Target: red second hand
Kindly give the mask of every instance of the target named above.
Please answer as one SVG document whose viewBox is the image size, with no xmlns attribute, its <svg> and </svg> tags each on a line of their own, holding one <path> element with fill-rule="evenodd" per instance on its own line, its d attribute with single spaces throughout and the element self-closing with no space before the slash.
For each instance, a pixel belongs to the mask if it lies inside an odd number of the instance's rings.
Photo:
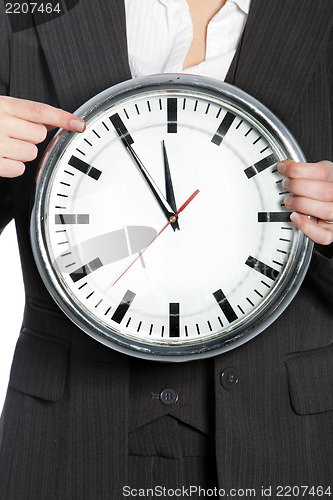
<svg viewBox="0 0 333 500">
<path fill-rule="evenodd" d="M 169 221 L 160 231 L 154 238 L 138 255 L 133 261 L 123 272 L 113 283 L 112 286 L 114 286 L 120 279 L 132 266 L 141 256 L 150 246 L 165 229 L 169 226 L 171 222 L 174 222 L 177 217 L 197 195 L 199 192 L 198 188 L 187 200 L 179 209 L 170 219 Z"/>
</svg>

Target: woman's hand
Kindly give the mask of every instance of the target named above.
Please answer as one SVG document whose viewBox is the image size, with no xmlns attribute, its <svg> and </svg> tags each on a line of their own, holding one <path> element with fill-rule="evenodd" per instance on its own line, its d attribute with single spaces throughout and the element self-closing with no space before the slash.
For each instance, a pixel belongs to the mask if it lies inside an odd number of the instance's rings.
<svg viewBox="0 0 333 500">
<path fill-rule="evenodd" d="M 63 110 L 44 104 L 36 102 L 4 96 L 0 96 L 0 177 L 16 177 L 22 175 L 25 169 L 25 163 L 34 160 L 38 154 L 38 149 L 36 145 L 44 141 L 49 130 L 57 127 L 77 132 L 82 132 L 85 128 L 85 122 L 81 119 Z"/>
<path fill-rule="evenodd" d="M 330 245 L 333 241 L 333 163 L 329 161 L 321 161 L 317 163 L 308 163 L 296 162 L 292 160 L 286 160 L 278 164 L 277 168 L 279 172 L 286 176 L 282 182 L 282 186 L 290 193 L 284 199 L 285 206 L 293 212 L 290 217 L 295 226 L 316 243 L 323 245 Z M 315 222 L 306 216 L 309 215 L 317 219 Z"/>
</svg>

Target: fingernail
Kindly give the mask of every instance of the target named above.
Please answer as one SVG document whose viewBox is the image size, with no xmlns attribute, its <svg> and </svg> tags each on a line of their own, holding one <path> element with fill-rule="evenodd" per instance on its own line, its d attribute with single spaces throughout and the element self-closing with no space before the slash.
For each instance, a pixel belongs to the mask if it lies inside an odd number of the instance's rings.
<svg viewBox="0 0 333 500">
<path fill-rule="evenodd" d="M 298 222 L 300 220 L 300 216 L 297 212 L 293 212 L 290 216 L 290 219 L 294 222 Z"/>
<path fill-rule="evenodd" d="M 288 178 L 285 178 L 283 179 L 281 184 L 283 188 L 288 189 L 290 182 Z"/>
<path fill-rule="evenodd" d="M 289 195 L 284 198 L 284 205 L 288 208 L 290 208 L 292 206 L 293 200 L 294 197 L 290 195 Z"/>
<path fill-rule="evenodd" d="M 277 169 L 280 173 L 284 174 L 286 170 L 288 162 L 294 161 L 288 158 L 287 159 L 280 161 L 277 165 Z"/>
<path fill-rule="evenodd" d="M 283 162 L 281 162 L 277 164 L 277 169 L 280 173 L 284 174 L 286 170 L 286 164 Z"/>
<path fill-rule="evenodd" d="M 80 133 L 84 131 L 86 127 L 86 123 L 84 121 L 77 119 L 72 119 L 70 123 L 71 129 L 76 132 L 78 132 Z"/>
</svg>

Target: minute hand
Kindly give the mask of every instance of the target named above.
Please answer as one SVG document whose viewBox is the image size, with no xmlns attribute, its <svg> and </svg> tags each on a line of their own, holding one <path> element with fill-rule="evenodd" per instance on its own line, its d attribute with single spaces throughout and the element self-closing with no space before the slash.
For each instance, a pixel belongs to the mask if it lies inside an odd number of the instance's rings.
<svg viewBox="0 0 333 500">
<path fill-rule="evenodd" d="M 135 162 L 152 193 L 159 205 L 166 218 L 175 231 L 178 225 L 176 219 L 174 221 L 173 218 L 175 217 L 175 213 L 168 202 L 165 199 L 154 181 L 140 159 L 130 144 L 126 141 L 125 145 L 130 154 Z"/>
</svg>

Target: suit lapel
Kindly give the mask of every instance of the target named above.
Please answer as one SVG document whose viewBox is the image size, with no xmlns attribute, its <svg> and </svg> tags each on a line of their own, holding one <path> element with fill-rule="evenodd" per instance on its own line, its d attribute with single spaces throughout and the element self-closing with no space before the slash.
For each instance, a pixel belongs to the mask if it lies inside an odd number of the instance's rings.
<svg viewBox="0 0 333 500">
<path fill-rule="evenodd" d="M 113 0 L 93 2 L 89 0 L 81 0 L 76 6 L 67 13 L 48 23 L 38 25 L 38 19 L 34 18 L 42 47 L 59 102 L 59 106 L 68 110 L 73 111 L 95 94 L 119 82 L 131 78 L 128 62 L 124 1 Z"/>
<path fill-rule="evenodd" d="M 247 23 L 241 42 L 225 81 L 232 83 L 241 88 L 261 101 L 274 112 L 288 125 L 302 96 L 302 92 L 311 78 L 322 49 L 328 37 L 333 13 L 333 0 L 304 0 L 300 3 L 287 0 L 252 0 Z"/>
<path fill-rule="evenodd" d="M 326 19 L 333 19 L 333 2 L 329 0 L 303 0 L 302 5 L 288 0 L 252 0 L 247 23 L 242 40 L 227 76 L 226 81 L 234 84 L 257 98 L 274 112 L 288 125 L 313 71 L 329 32 L 330 26 Z M 124 2 L 120 0 L 111 0 L 100 2 L 92 2 L 88 0 L 82 0 L 66 14 L 46 24 L 39 25 L 36 19 L 37 28 L 48 67 L 53 81 L 60 106 L 72 111 L 98 92 L 117 83 L 131 78 L 128 61 Z"/>
</svg>

